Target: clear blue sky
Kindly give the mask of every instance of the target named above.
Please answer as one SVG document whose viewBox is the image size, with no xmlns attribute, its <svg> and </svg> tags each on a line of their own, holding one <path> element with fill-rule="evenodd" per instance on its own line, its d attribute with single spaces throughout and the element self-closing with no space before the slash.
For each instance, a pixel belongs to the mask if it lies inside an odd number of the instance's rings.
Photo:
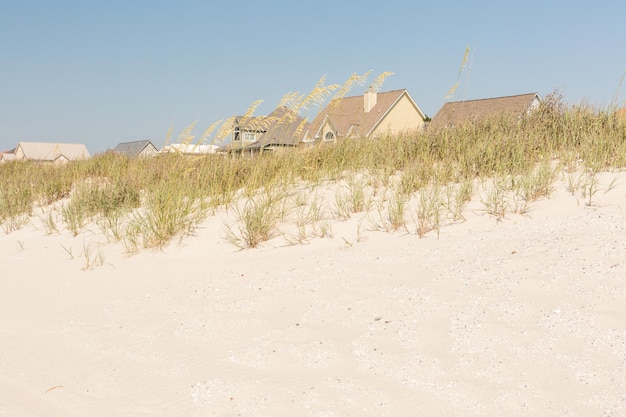
<svg viewBox="0 0 626 417">
<path fill-rule="evenodd" d="M 326 75 L 328 83 L 342 83 L 352 74 L 372 70 L 372 77 L 388 70 L 395 73 L 385 81 L 382 91 L 406 88 L 425 113 L 432 117 L 443 104 L 446 94 L 455 83 L 465 49 L 470 46 L 471 58 L 454 99 L 468 99 L 536 92 L 544 95 L 558 89 L 569 104 L 587 102 L 598 107 L 608 107 L 619 92 L 619 106 L 626 100 L 626 87 L 619 84 L 626 67 L 626 3 L 614 1 L 439 2 L 399 1 L 259 1 L 125 0 L 91 1 L 3 0 L 0 5 L 0 150 L 12 149 L 19 141 L 51 141 L 85 143 L 93 155 L 123 142 L 150 138 L 160 148 L 171 125 L 175 136 L 196 119 L 198 135 L 214 121 L 242 113 L 257 99 L 265 100 L 256 114 L 268 114 L 287 91 L 309 92 L 321 76 Z M 362 94 L 365 86 L 353 90 L 351 94 Z"/>
</svg>

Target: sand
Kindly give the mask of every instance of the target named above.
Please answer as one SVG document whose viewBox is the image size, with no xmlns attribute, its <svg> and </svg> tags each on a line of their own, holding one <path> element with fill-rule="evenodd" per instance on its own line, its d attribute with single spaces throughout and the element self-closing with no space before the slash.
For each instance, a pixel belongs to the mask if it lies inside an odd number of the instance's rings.
<svg viewBox="0 0 626 417">
<path fill-rule="evenodd" d="M 312 239 L 307 245 L 286 245 L 277 238 L 256 249 L 239 250 L 225 240 L 222 216 L 209 217 L 194 234 L 159 251 L 147 250 L 129 257 L 121 244 L 105 243 L 97 227 L 73 237 L 67 230 L 47 236 L 36 215 L 26 227 L 8 234 L 0 232 L 0 416 L 316 416 L 626 416 L 626 173 L 607 173 L 600 176 L 600 187 L 589 206 L 579 192 L 572 196 L 561 183 L 550 198 L 535 202 L 530 213 L 497 219 L 480 210 L 477 200 L 465 210 L 466 220 L 419 238 L 414 231 L 390 233 L 375 231 L 357 232 L 359 217 L 333 223 L 333 237 Z M 617 185 L 605 193 L 614 178 Z"/>
</svg>

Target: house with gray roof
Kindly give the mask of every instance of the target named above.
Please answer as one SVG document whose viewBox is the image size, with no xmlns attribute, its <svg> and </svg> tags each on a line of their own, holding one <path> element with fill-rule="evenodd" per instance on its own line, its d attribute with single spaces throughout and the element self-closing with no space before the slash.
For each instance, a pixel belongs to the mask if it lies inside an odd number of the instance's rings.
<svg viewBox="0 0 626 417">
<path fill-rule="evenodd" d="M 114 152 L 122 154 L 127 156 L 130 158 L 145 157 L 157 155 L 159 151 L 152 143 L 150 140 L 141 140 L 139 141 L 123 142 L 118 144 L 113 150 Z"/>
<path fill-rule="evenodd" d="M 303 132 L 308 125 L 305 119 L 285 107 L 279 107 L 272 112 L 268 117 L 268 123 L 265 130 L 256 141 L 247 146 L 248 150 L 254 151 L 277 150 L 281 148 L 298 146 Z"/>
<path fill-rule="evenodd" d="M 301 142 L 302 133 L 307 128 L 308 124 L 305 119 L 286 107 L 282 106 L 277 108 L 267 116 L 257 116 L 246 119 L 239 116 L 234 119 L 231 141 L 217 150 L 221 153 L 227 152 L 236 153 L 247 153 L 252 154 L 264 151 L 275 151 L 286 148 L 298 146 Z"/>
</svg>

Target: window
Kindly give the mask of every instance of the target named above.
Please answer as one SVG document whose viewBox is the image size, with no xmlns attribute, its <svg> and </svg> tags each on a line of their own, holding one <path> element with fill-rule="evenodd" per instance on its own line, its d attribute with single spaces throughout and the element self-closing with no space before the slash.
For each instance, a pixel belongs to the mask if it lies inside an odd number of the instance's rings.
<svg viewBox="0 0 626 417">
<path fill-rule="evenodd" d="M 335 139 L 335 136 L 333 132 L 327 132 L 325 135 L 324 140 L 327 141 L 331 141 Z"/>
<path fill-rule="evenodd" d="M 256 134 L 253 132 L 243 132 L 243 141 L 248 142 L 254 142 L 256 139 Z"/>
<path fill-rule="evenodd" d="M 240 129 L 237 125 L 234 130 L 234 134 L 233 141 L 237 142 L 240 141 Z"/>
</svg>

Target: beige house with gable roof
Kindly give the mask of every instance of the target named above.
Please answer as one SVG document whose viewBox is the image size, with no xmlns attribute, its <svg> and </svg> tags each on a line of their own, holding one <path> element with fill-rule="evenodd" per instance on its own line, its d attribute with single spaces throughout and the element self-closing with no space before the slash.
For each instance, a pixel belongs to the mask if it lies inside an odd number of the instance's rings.
<svg viewBox="0 0 626 417">
<path fill-rule="evenodd" d="M 364 95 L 348 97 L 331 101 L 327 107 L 321 110 L 305 131 L 303 138 L 304 144 L 310 144 L 318 142 L 331 142 L 341 138 L 371 138 L 419 131 L 424 128 L 426 116 L 406 90 L 397 90 L 379 93 L 374 91 L 370 88 Z"/>
</svg>

